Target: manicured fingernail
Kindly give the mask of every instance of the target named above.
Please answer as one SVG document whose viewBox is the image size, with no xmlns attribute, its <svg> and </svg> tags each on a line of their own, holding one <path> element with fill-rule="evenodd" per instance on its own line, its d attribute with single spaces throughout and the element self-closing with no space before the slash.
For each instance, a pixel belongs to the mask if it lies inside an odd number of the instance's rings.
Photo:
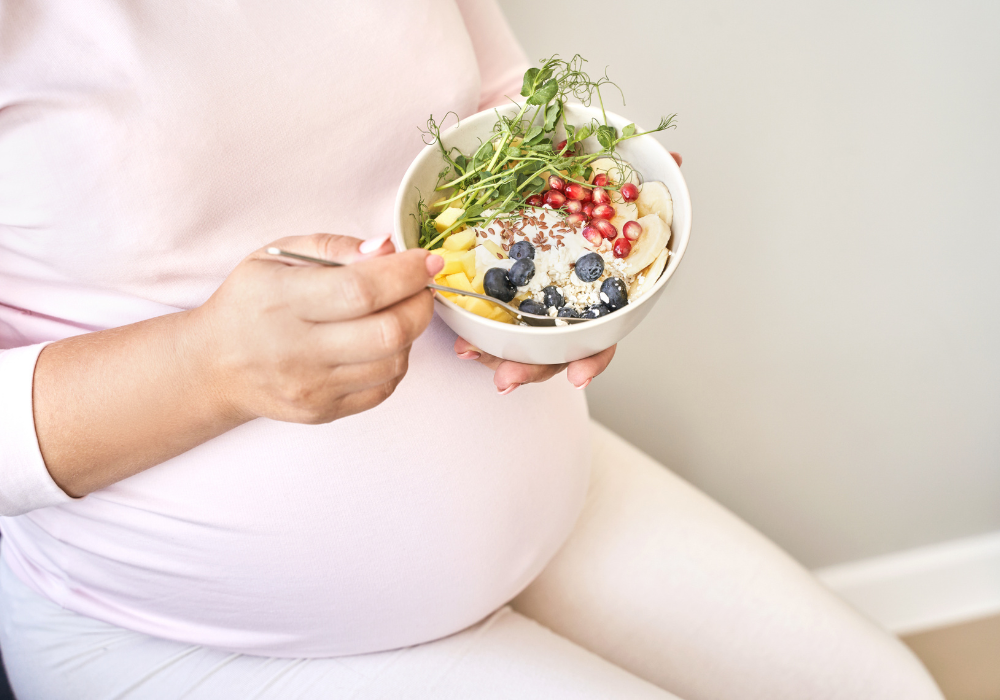
<svg viewBox="0 0 1000 700">
<path fill-rule="evenodd" d="M 586 388 L 591 382 L 593 378 L 588 378 L 583 384 L 576 386 L 576 388 L 581 390 Z"/>
<path fill-rule="evenodd" d="M 359 247 L 359 253 L 366 254 L 374 252 L 380 249 L 390 238 L 392 234 L 386 234 L 384 235 L 368 239 L 362 242 Z"/>
<path fill-rule="evenodd" d="M 521 385 L 518 383 L 514 383 L 509 386 L 503 390 L 498 389 L 498 391 L 501 396 L 506 395 L 512 392 Z"/>
<path fill-rule="evenodd" d="M 473 360 L 477 359 L 482 355 L 478 352 L 470 350 L 464 352 L 457 355 L 460 359 L 467 360 Z"/>
<path fill-rule="evenodd" d="M 440 256 L 435 254 L 430 254 L 426 260 L 427 273 L 432 277 L 438 274 L 443 268 L 445 264 L 445 260 Z"/>
</svg>

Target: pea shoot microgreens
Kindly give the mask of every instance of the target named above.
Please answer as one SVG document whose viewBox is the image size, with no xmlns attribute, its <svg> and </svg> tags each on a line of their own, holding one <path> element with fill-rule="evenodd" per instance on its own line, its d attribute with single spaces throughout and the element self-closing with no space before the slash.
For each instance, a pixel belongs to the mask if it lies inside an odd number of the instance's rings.
<svg viewBox="0 0 1000 700">
<path fill-rule="evenodd" d="M 587 186 L 592 172 L 590 164 L 599 158 L 613 158 L 626 178 L 630 167 L 616 153 L 616 147 L 623 141 L 675 127 L 675 115 L 663 118 L 655 129 L 639 133 L 634 123 L 620 130 L 608 124 L 601 91 L 602 86 L 618 87 L 605 75 L 594 81 L 583 70 L 585 61 L 579 54 L 567 61 L 555 56 L 543 61 L 541 67 L 528 69 L 524 75 L 521 96 L 526 98 L 513 118 L 498 115 L 493 137 L 483 142 L 474 153 L 466 154 L 455 148 L 446 148 L 441 139 L 441 127 L 431 115 L 423 134 L 439 146 L 445 163 L 434 191 L 444 193 L 429 207 L 422 198 L 418 203 L 419 245 L 428 249 L 438 248 L 447 236 L 468 226 L 479 226 L 496 219 L 509 218 L 531 206 L 525 200 L 547 188 L 546 174 L 557 172 L 566 183 L 574 182 Z M 604 123 L 596 119 L 580 127 L 565 123 L 564 112 L 568 99 L 573 98 L 589 107 L 595 95 L 600 105 Z M 461 209 L 461 214 L 440 231 L 434 219 L 447 208 Z M 582 143 L 593 135 L 602 149 L 594 153 L 583 153 Z M 557 129 L 561 124 L 565 132 L 565 145 L 554 143 Z"/>
</svg>

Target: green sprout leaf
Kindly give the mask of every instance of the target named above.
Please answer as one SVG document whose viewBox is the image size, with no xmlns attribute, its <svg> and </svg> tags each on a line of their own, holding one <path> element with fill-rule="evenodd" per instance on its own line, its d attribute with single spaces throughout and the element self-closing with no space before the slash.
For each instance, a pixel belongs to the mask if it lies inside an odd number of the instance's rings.
<svg viewBox="0 0 1000 700">
<path fill-rule="evenodd" d="M 636 133 L 636 127 L 634 123 L 632 123 L 623 128 L 622 133 L 623 138 L 628 138 L 632 136 Z"/>
<path fill-rule="evenodd" d="M 546 104 L 553 99 L 558 91 L 559 87 L 558 81 L 554 78 L 549 80 L 531 94 L 527 101 L 531 105 L 542 105 Z"/>
<path fill-rule="evenodd" d="M 539 68 L 529 68 L 524 75 L 522 87 L 520 94 L 525 97 L 527 97 L 533 93 L 535 89 L 535 79 L 539 72 Z"/>
</svg>

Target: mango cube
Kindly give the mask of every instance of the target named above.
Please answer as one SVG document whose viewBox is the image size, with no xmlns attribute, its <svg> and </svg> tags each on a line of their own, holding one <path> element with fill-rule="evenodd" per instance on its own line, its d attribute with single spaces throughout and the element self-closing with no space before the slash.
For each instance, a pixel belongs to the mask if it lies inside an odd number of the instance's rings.
<svg viewBox="0 0 1000 700">
<path fill-rule="evenodd" d="M 445 284 L 450 287 L 470 292 L 474 291 L 464 271 L 456 274 L 447 275 Z"/>
<path fill-rule="evenodd" d="M 454 251 L 465 251 L 470 249 L 474 245 L 476 237 L 476 232 L 471 229 L 466 229 L 462 231 L 450 234 L 443 242 L 443 248 Z"/>
<path fill-rule="evenodd" d="M 474 249 L 467 251 L 459 256 L 459 258 L 463 266 L 465 274 L 470 281 L 476 277 L 476 253 Z"/>
<path fill-rule="evenodd" d="M 434 219 L 434 225 L 438 232 L 443 232 L 455 224 L 464 213 L 466 211 L 462 208 L 454 207 L 449 207 Z"/>
<path fill-rule="evenodd" d="M 507 253 L 502 248 L 492 241 L 488 240 L 484 240 L 482 244 L 495 258 L 503 260 L 508 257 Z"/>
<path fill-rule="evenodd" d="M 480 294 L 485 294 L 484 285 L 485 270 L 475 275 L 471 282 L 472 287 L 474 291 Z"/>
</svg>

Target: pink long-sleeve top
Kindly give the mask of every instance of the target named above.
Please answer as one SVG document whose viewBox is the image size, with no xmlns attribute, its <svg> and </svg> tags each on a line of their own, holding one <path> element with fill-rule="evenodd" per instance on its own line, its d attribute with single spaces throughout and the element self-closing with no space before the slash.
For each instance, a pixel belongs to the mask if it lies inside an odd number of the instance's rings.
<svg viewBox="0 0 1000 700">
<path fill-rule="evenodd" d="M 153 468 L 80 499 L 71 499 L 50 479 L 40 453 L 32 419 L 32 371 L 42 343 L 199 306 L 246 254 L 281 236 L 326 231 L 366 238 L 390 231 L 392 206 L 400 177 L 423 144 L 418 129 L 430 115 L 467 114 L 517 95 L 526 60 L 492 0 L 423 0 L 359 3 L 41 0 L 0 7 L 0 349 L 0 482 L 4 558 L 31 588 L 70 610 L 147 634 L 241 652 L 280 656 L 327 656 L 381 650 L 434 639 L 471 625 L 508 600 L 536 575 L 568 535 L 583 501 L 589 464 L 585 400 L 566 381 L 553 381 L 499 397 L 485 368 L 453 357 L 453 334 L 437 320 L 413 347 L 408 375 L 391 398 L 373 410 L 319 427 L 255 420 Z"/>
</svg>

